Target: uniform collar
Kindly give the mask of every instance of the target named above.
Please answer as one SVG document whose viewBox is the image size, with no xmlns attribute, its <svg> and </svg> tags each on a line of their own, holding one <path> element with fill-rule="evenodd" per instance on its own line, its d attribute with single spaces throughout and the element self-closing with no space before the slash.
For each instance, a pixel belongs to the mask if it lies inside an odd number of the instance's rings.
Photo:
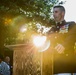
<svg viewBox="0 0 76 75">
<path fill-rule="evenodd" d="M 62 26 L 66 24 L 66 21 L 64 20 L 60 22 L 56 22 L 57 27 L 58 26 Z"/>
</svg>

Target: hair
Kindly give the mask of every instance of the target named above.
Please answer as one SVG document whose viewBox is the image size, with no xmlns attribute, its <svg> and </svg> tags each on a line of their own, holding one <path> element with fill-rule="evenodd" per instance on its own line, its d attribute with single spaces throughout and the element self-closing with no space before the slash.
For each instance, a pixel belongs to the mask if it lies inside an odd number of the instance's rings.
<svg viewBox="0 0 76 75">
<path fill-rule="evenodd" d="M 65 8 L 63 6 L 59 5 L 52 7 L 54 8 L 58 8 L 62 11 L 65 12 Z"/>
</svg>

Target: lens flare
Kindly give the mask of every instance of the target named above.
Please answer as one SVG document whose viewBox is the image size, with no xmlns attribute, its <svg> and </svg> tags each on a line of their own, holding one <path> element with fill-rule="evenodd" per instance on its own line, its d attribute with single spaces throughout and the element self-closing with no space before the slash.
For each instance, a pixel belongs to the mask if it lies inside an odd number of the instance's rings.
<svg viewBox="0 0 76 75">
<path fill-rule="evenodd" d="M 50 41 L 49 39 L 48 41 L 46 36 L 34 36 L 33 38 L 33 42 L 36 47 L 37 47 L 39 52 L 44 52 L 42 51 L 48 50 L 48 49 L 50 46 Z"/>
<path fill-rule="evenodd" d="M 33 40 L 34 38 L 33 43 L 34 41 L 35 46 L 40 47 L 44 44 L 47 38 L 46 36 L 34 36 Z"/>
</svg>

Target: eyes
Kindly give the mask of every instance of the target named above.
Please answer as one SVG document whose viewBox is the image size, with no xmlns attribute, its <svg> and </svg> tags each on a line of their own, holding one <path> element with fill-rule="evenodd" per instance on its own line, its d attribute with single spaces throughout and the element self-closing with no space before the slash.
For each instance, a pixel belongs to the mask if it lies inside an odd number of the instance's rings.
<svg viewBox="0 0 76 75">
<path fill-rule="evenodd" d="M 58 13 L 58 11 L 53 11 L 53 13 Z"/>
</svg>

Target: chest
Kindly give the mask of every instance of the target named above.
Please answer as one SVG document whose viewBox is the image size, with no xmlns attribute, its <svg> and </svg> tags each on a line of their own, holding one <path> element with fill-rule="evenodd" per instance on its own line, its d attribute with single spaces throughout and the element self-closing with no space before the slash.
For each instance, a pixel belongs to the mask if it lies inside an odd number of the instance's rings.
<svg viewBox="0 0 76 75">
<path fill-rule="evenodd" d="M 54 32 L 51 36 L 51 40 L 54 42 L 63 42 L 68 35 L 69 33 L 70 28 L 69 30 L 69 24 L 65 24 L 67 25 L 60 26 L 56 26 L 56 28 Z"/>
</svg>

